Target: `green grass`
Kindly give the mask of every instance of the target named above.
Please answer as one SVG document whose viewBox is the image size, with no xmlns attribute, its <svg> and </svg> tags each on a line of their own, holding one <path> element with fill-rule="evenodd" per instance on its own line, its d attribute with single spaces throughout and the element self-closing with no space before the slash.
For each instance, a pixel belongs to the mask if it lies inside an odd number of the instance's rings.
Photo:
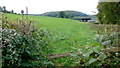
<svg viewBox="0 0 120 68">
<path fill-rule="evenodd" d="M 84 46 L 86 45 L 88 41 L 93 40 L 94 35 L 92 35 L 95 30 L 91 30 L 89 27 L 88 23 L 80 23 L 79 21 L 75 20 L 68 19 L 58 18 L 47 17 L 39 16 L 29 16 L 30 21 L 31 20 L 35 20 L 36 22 L 35 21 L 35 26 L 39 29 L 48 30 L 51 34 L 52 35 L 48 38 L 45 39 L 49 41 L 49 47 L 52 52 L 52 54 L 56 54 L 61 53 L 72 51 L 76 51 L 81 47 L 79 46 Z M 14 14 L 4 14 L 9 18 L 7 19 L 12 19 L 14 22 L 16 19 L 17 18 L 22 18 L 22 16 Z M 88 38 L 91 37 L 93 38 Z"/>
<path fill-rule="evenodd" d="M 86 45 L 87 42 L 93 38 L 89 39 L 89 37 L 93 34 L 94 30 L 91 30 L 89 27 L 88 23 L 79 23 L 79 21 L 75 20 L 65 19 L 59 18 L 43 17 L 35 17 L 36 20 L 37 18 L 38 23 L 37 21 L 36 26 L 41 28 L 42 26 L 42 29 L 50 31 L 52 34 L 51 38 L 49 39 L 50 41 L 51 49 L 55 51 L 52 51 L 56 54 L 57 53 L 62 53 L 72 51 L 77 51 L 75 50 L 79 49 L 80 46 L 82 46 Z"/>
<path fill-rule="evenodd" d="M 72 51 L 79 51 L 81 46 L 84 47 L 92 45 L 93 44 L 91 44 L 95 36 L 96 35 L 95 30 L 89 28 L 89 23 L 84 22 L 80 22 L 77 20 L 66 19 L 60 18 L 47 17 L 41 16 L 29 16 L 29 20 L 35 20 L 36 22 L 35 21 L 35 26 L 39 29 L 43 28 L 42 29 L 49 32 L 50 34 L 50 36 L 46 38 L 47 37 L 43 38 L 48 41 L 48 46 L 46 46 L 50 49 L 45 51 L 44 52 L 45 55 L 54 54 L 59 54 Z M 76 65 L 80 63 L 73 63 L 76 62 L 75 58 L 70 58 L 64 57 L 66 58 L 57 58 L 56 61 L 56 65 L 63 65 L 67 66 L 72 65 Z M 18 18 L 22 18 L 22 16 L 13 14 L 5 14 L 5 16 L 6 16 L 13 21 L 17 20 L 15 19 Z M 79 59 L 78 60 L 79 62 Z"/>
</svg>

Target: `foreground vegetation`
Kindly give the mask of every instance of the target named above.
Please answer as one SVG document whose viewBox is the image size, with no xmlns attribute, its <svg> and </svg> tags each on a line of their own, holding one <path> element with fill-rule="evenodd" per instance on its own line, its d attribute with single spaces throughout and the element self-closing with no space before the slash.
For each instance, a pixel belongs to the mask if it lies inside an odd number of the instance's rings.
<svg viewBox="0 0 120 68">
<path fill-rule="evenodd" d="M 106 48 L 115 47 L 120 47 L 118 46 L 114 46 L 117 45 L 116 39 L 117 41 L 118 39 L 118 32 L 113 31 L 118 29 L 116 27 L 112 27 L 115 28 L 112 30 L 110 29 L 111 27 L 107 29 L 95 27 L 99 30 L 97 32 L 95 29 L 95 28 L 94 24 L 84 22 L 84 23 L 74 20 L 58 18 L 47 17 L 37 16 L 29 16 L 29 19 L 26 18 L 26 15 L 6 14 L 4 16 L 4 20 L 3 25 L 4 29 L 2 35 L 5 40 L 1 40 L 6 44 L 6 47 L 4 47 L 2 52 L 3 54 L 3 65 L 7 65 L 9 66 L 17 64 L 20 66 L 45 66 L 43 65 L 50 66 L 97 66 L 115 66 L 119 65 L 120 59 L 118 58 L 120 55 L 118 51 L 115 51 L 115 49 L 106 50 Z M 49 58 L 50 56 L 55 57 L 53 58 Z M 106 28 L 108 27 L 106 26 L 102 26 Z M 13 31 L 12 31 L 8 29 L 13 29 Z M 59 56 L 59 54 L 64 56 Z M 20 23 L 24 23 L 25 24 L 20 24 Z M 23 22 L 27 22 L 27 24 L 25 23 Z M 5 42 L 8 41 L 8 43 Z M 57 55 L 57 57 L 54 56 Z M 91 26 L 92 28 L 89 27 Z M 116 34 L 113 33 L 115 32 Z M 66 56 L 67 54 L 67 58 Z"/>
<path fill-rule="evenodd" d="M 40 16 L 28 16 L 28 14 L 23 15 L 25 11 L 21 10 L 21 15 L 19 14 L 20 15 L 13 14 L 13 9 L 11 12 L 6 10 L 6 9 L 5 5 L 2 9 L 0 6 L 0 11 L 5 12 L 1 15 L 0 20 L 0 44 L 2 44 L 0 47 L 0 51 L 2 51 L 2 67 L 10 67 L 10 68 L 14 66 L 39 66 L 37 67 L 46 66 L 108 66 L 112 67 L 119 68 L 120 64 L 120 49 L 119 44 L 120 46 L 119 39 L 119 33 L 118 24 L 120 24 L 120 15 L 119 11 L 120 7 L 120 3 L 118 2 L 100 2 L 97 8 L 98 8 L 99 13 L 97 14 L 98 18 L 100 24 L 89 23 L 76 21 L 77 20 L 65 19 L 66 18 L 73 18 L 72 14 L 66 14 L 69 12 L 63 12 L 57 13 L 60 18 L 56 18 Z M 28 12 L 27 9 L 26 7 L 26 12 Z M 1 53 L 0 56 L 1 58 Z"/>
<path fill-rule="evenodd" d="M 33 21 L 28 21 L 27 17 L 26 15 L 26 19 L 25 17 L 24 19 L 22 15 L 22 20 L 20 19 L 16 19 L 16 21 L 14 21 L 8 20 L 6 16 L 3 16 L 2 19 L 2 30 L 0 30 L 1 34 L 0 32 L 2 39 L 1 37 L 0 41 L 2 41 L 2 46 L 0 48 L 2 48 L 2 66 L 5 67 L 23 66 L 42 66 L 45 61 L 47 61 L 47 59 L 43 56 L 41 50 L 42 52 L 42 46 L 46 45 L 44 40 L 42 40 L 43 34 L 43 32 L 41 31 L 39 32 L 33 25 Z M 41 60 L 36 63 L 37 62 L 33 60 Z"/>
</svg>

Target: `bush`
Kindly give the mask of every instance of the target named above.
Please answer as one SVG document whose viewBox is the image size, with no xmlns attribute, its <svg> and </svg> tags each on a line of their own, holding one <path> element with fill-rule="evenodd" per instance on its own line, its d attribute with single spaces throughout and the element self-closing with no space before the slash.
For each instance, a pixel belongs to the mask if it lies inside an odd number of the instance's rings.
<svg viewBox="0 0 120 68">
<path fill-rule="evenodd" d="M 32 21 L 29 22 L 31 23 L 27 23 L 26 20 L 19 20 L 20 24 L 17 24 L 12 21 L 13 22 L 12 24 L 9 20 L 3 19 L 2 24 L 3 22 L 3 27 L 2 27 L 3 29 L 1 31 L 2 39 L 0 39 L 1 42 L 2 40 L 2 66 L 8 67 L 17 66 L 41 66 L 46 64 L 43 64 L 49 60 L 46 58 L 45 57 L 42 53 L 43 47 L 47 46 L 46 41 L 45 41 L 42 39 L 45 35 L 43 31 L 39 31 L 36 29 L 35 28 L 33 24 L 32 26 Z M 16 25 L 14 28 L 13 25 Z"/>
</svg>

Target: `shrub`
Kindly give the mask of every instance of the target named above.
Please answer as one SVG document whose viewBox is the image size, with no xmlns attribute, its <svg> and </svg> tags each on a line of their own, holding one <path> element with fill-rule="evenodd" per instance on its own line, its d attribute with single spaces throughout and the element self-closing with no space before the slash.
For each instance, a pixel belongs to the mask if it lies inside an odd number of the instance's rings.
<svg viewBox="0 0 120 68">
<path fill-rule="evenodd" d="M 46 65 L 43 63 L 48 61 L 42 53 L 43 47 L 47 46 L 46 41 L 45 41 L 42 39 L 45 35 L 43 31 L 39 31 L 36 29 L 35 28 L 31 20 L 29 23 L 24 20 L 18 20 L 19 22 L 19 24 L 12 21 L 6 20 L 8 19 L 3 19 L 2 24 L 3 22 L 3 27 L 2 27 L 3 29 L 1 31 L 2 39 L 0 41 L 2 41 L 2 62 L 3 67 L 6 66 L 4 67 L 20 66 L 39 66 Z M 17 25 L 15 26 L 13 28 L 13 25 Z"/>
</svg>

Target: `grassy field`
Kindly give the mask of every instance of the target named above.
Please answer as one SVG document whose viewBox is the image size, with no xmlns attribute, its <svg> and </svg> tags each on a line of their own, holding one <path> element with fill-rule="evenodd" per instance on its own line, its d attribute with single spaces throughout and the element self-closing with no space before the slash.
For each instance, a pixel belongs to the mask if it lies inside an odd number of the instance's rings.
<svg viewBox="0 0 120 68">
<path fill-rule="evenodd" d="M 96 30 L 91 30 L 89 27 L 88 23 L 85 22 L 83 23 L 76 20 L 67 19 L 59 18 L 46 17 L 38 16 L 29 16 L 30 21 L 31 20 L 35 20 L 36 22 L 35 21 L 35 26 L 39 29 L 41 29 L 49 31 L 51 34 L 52 35 L 48 38 L 46 39 L 49 41 L 49 45 L 50 49 L 54 52 L 51 54 L 55 54 L 62 53 L 72 51 L 76 51 L 78 50 L 80 46 L 84 46 L 87 45 L 88 41 L 94 40 L 93 39 L 95 35 L 93 35 L 95 31 Z M 7 14 L 5 15 L 9 18 L 7 19 L 12 19 L 14 21 L 17 19 L 15 18 L 20 18 L 23 16 L 11 14 Z"/>
<path fill-rule="evenodd" d="M 96 34 L 95 30 L 91 29 L 90 30 L 89 23 L 84 22 L 80 22 L 77 20 L 66 19 L 60 18 L 45 17 L 41 16 L 29 16 L 29 20 L 35 20 L 35 26 L 39 29 L 43 29 L 46 33 L 47 31 L 49 35 L 50 36 L 46 38 L 46 37 L 43 39 L 47 40 L 48 44 L 48 46 L 46 46 L 50 49 L 45 51 L 44 52 L 45 55 L 54 54 L 59 54 L 67 52 L 76 51 L 80 51 L 80 48 L 83 47 L 89 46 L 92 45 L 93 39 L 95 38 Z M 59 66 L 63 65 L 67 66 L 72 65 L 76 65 L 76 63 L 72 62 L 71 63 L 71 59 L 73 61 L 76 59 L 74 58 L 64 57 L 66 58 L 60 58 L 56 59 L 56 63 L 58 64 L 55 64 Z M 11 21 L 16 21 L 17 19 L 15 18 L 22 18 L 22 16 L 20 15 L 10 14 L 6 14 L 4 15 L 8 17 L 6 18 L 13 20 Z M 78 62 L 77 64 L 79 64 Z"/>
</svg>

